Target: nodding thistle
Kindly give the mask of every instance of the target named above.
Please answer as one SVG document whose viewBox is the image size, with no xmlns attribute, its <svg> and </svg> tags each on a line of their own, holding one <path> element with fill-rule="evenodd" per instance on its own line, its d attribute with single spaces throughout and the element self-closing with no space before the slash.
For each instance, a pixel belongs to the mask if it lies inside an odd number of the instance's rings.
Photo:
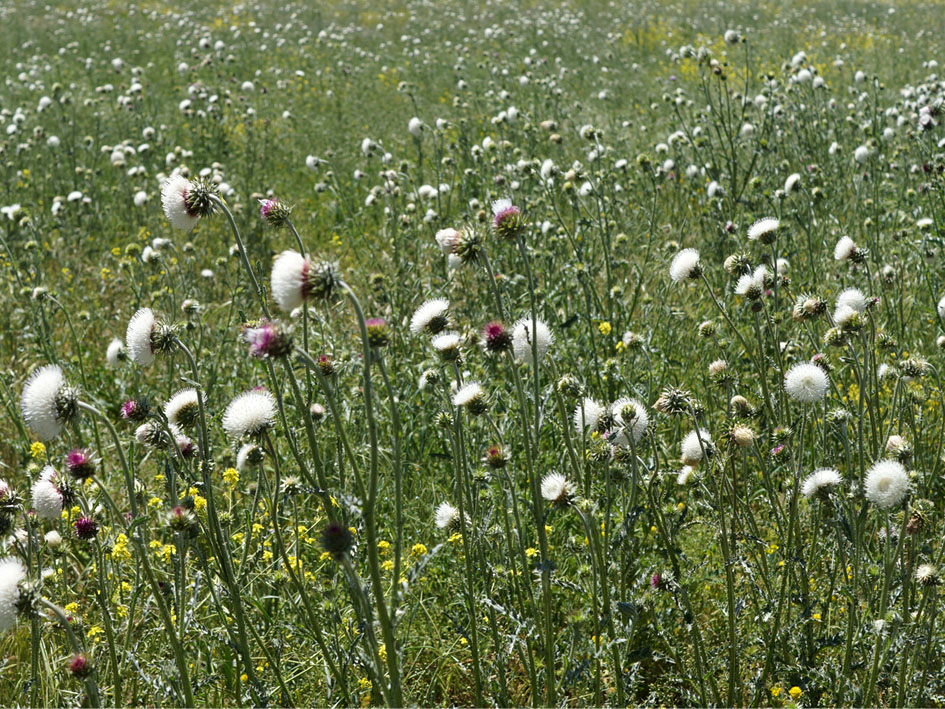
<svg viewBox="0 0 945 709">
<path fill-rule="evenodd" d="M 292 210 L 291 206 L 275 198 L 259 199 L 260 209 L 260 216 L 272 227 L 278 229 L 284 227 L 288 223 Z"/>
<path fill-rule="evenodd" d="M 388 345 L 390 341 L 390 329 L 386 320 L 382 318 L 370 318 L 365 321 L 365 325 L 367 332 L 367 337 L 369 346 L 376 349 L 382 348 Z"/>
<path fill-rule="evenodd" d="M 335 560 L 340 562 L 344 560 L 345 556 L 349 554 L 354 545 L 354 537 L 348 528 L 336 522 L 333 522 L 326 525 L 321 533 L 321 543 L 323 547 Z"/>
<path fill-rule="evenodd" d="M 286 357 L 292 350 L 293 340 L 288 330 L 278 323 L 264 319 L 256 322 L 244 324 L 242 331 L 242 338 L 249 346 L 249 355 L 259 359 L 272 359 Z"/>
<path fill-rule="evenodd" d="M 690 392 L 684 390 L 672 388 L 665 388 L 653 406 L 653 408 L 661 413 L 672 416 L 688 414 L 693 400 Z"/>
<path fill-rule="evenodd" d="M 60 367 L 56 365 L 47 365 L 36 370 L 30 375 L 23 389 L 21 400 L 21 412 L 28 427 L 42 441 L 53 440 L 59 433 L 63 426 L 74 420 L 78 412 L 78 391 L 68 384 Z"/>
</svg>

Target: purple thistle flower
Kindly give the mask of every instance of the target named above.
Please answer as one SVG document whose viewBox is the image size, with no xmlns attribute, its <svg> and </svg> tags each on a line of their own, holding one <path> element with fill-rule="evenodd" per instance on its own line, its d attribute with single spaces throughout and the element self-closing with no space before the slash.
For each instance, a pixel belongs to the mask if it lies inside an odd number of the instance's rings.
<svg viewBox="0 0 945 709">
<path fill-rule="evenodd" d="M 89 451 L 82 449 L 74 449 L 66 455 L 66 462 L 69 472 L 76 480 L 84 480 L 95 474 L 95 463 Z"/>
</svg>

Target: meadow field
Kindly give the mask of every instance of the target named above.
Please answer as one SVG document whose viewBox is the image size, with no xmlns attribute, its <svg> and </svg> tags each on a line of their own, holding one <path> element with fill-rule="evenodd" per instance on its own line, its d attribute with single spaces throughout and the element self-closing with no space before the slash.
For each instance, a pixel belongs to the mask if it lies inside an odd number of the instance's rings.
<svg viewBox="0 0 945 709">
<path fill-rule="evenodd" d="M 0 2 L 0 704 L 14 706 L 942 706 L 945 702 L 945 629 L 938 597 L 945 552 L 945 281 L 945 5 L 940 1 L 707 2 L 700 0 L 209 2 Z"/>
</svg>

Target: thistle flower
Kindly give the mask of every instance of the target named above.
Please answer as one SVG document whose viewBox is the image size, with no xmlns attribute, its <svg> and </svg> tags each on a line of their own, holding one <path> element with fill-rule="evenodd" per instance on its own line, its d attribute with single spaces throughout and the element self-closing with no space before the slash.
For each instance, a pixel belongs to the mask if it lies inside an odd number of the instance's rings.
<svg viewBox="0 0 945 709">
<path fill-rule="evenodd" d="M 765 217 L 754 222 L 748 229 L 747 235 L 750 240 L 757 240 L 766 245 L 774 242 L 777 236 L 777 233 L 780 226 L 780 222 L 777 218 L 771 217 Z"/>
<path fill-rule="evenodd" d="M 76 536 L 80 539 L 85 540 L 90 540 L 96 538 L 98 531 L 98 525 L 94 520 L 88 517 L 79 517 L 73 524 Z"/>
<path fill-rule="evenodd" d="M 930 564 L 922 564 L 916 569 L 915 578 L 920 585 L 928 587 L 929 586 L 938 585 L 941 581 L 939 573 L 936 567 Z"/>
<path fill-rule="evenodd" d="M 834 259 L 837 261 L 841 261 L 852 260 L 858 249 L 853 239 L 845 235 L 840 238 L 836 244 L 834 250 Z"/>
<path fill-rule="evenodd" d="M 818 316 L 822 314 L 826 311 L 826 303 L 818 297 L 807 294 L 801 294 L 797 299 L 793 307 L 792 314 L 793 319 L 797 321 L 804 321 Z"/>
<path fill-rule="evenodd" d="M 715 453 L 715 448 L 709 433 L 702 429 L 692 431 L 681 441 L 681 458 L 684 465 L 695 466 L 706 457 L 710 457 Z"/>
<path fill-rule="evenodd" d="M 693 400 L 690 391 L 671 388 L 665 388 L 653 406 L 655 410 L 668 415 L 681 415 L 689 413 Z"/>
<path fill-rule="evenodd" d="M 444 330 L 449 324 L 447 314 L 449 306 L 449 301 L 445 299 L 432 299 L 426 301 L 416 309 L 411 319 L 409 327 L 411 332 L 416 335 L 425 332 L 435 335 Z"/>
<path fill-rule="evenodd" d="M 176 173 L 162 183 L 161 194 L 162 206 L 166 217 L 173 227 L 188 232 L 192 230 L 201 216 L 209 216 L 215 208 L 211 197 L 217 189 L 211 183 L 202 181 L 192 181 Z"/>
<path fill-rule="evenodd" d="M 453 405 L 457 407 L 464 407 L 472 415 L 482 415 L 488 408 L 488 403 L 487 398 L 481 386 L 478 382 L 468 382 L 453 395 L 452 400 Z"/>
<path fill-rule="evenodd" d="M 560 506 L 568 504 L 575 493 L 573 484 L 569 482 L 565 476 L 559 473 L 549 473 L 541 480 L 541 494 L 543 498 Z"/>
<path fill-rule="evenodd" d="M 68 668 L 71 674 L 79 679 L 83 679 L 89 676 L 93 671 L 93 666 L 86 655 L 83 653 L 79 653 L 74 656 L 70 662 Z"/>
<path fill-rule="evenodd" d="M 828 377 L 821 367 L 810 363 L 798 363 L 791 367 L 785 375 L 784 383 L 785 391 L 791 399 L 803 403 L 813 403 L 820 400 L 825 396 L 829 383 Z"/>
<path fill-rule="evenodd" d="M 809 499 L 813 498 L 817 496 L 825 499 L 832 489 L 842 483 L 842 478 L 837 470 L 830 468 L 823 468 L 816 470 L 807 477 L 802 484 L 801 491 L 804 496 Z"/>
<path fill-rule="evenodd" d="M 459 510 L 448 503 L 444 501 L 437 508 L 435 512 L 435 523 L 437 528 L 447 530 L 457 530 L 461 525 L 461 516 Z"/>
<path fill-rule="evenodd" d="M 608 440 L 615 445 L 622 446 L 637 445 L 645 434 L 649 419 L 646 409 L 639 401 L 631 398 L 620 398 L 612 404 L 611 408 L 614 424 L 614 433 Z"/>
<path fill-rule="evenodd" d="M 702 267 L 700 261 L 700 253 L 695 249 L 687 248 L 676 254 L 671 263 L 669 272 L 672 280 L 677 283 L 692 279 L 697 279 L 702 273 Z"/>
<path fill-rule="evenodd" d="M 41 473 L 40 477 L 33 485 L 31 489 L 31 504 L 37 515 L 42 518 L 51 521 L 58 520 L 62 512 L 64 501 L 64 497 L 57 483 L 61 483 L 58 473 L 51 466 L 47 466 Z"/>
<path fill-rule="evenodd" d="M 69 473 L 75 479 L 81 481 L 85 480 L 95 474 L 96 470 L 95 462 L 90 452 L 84 449 L 74 449 L 66 455 L 66 462 Z"/>
<path fill-rule="evenodd" d="M 155 344 L 155 326 L 156 322 L 154 314 L 151 309 L 146 307 L 140 309 L 133 315 L 128 324 L 125 337 L 127 352 L 131 359 L 140 366 L 146 367 L 153 363 L 156 349 Z"/>
<path fill-rule="evenodd" d="M 431 342 L 434 349 L 441 358 L 445 361 L 454 361 L 459 359 L 461 353 L 459 348 L 462 340 L 461 336 L 455 332 L 445 332 L 434 337 Z"/>
<path fill-rule="evenodd" d="M 889 460 L 876 461 L 869 470 L 865 480 L 865 495 L 868 500 L 882 509 L 887 510 L 900 504 L 906 496 L 909 490 L 909 480 L 908 475 L 903 465 L 897 461 Z"/>
<path fill-rule="evenodd" d="M 20 603 L 20 584 L 26 579 L 26 569 L 22 561 L 15 557 L 0 558 L 0 633 L 11 630 L 15 625 Z"/>
<path fill-rule="evenodd" d="M 582 401 L 575 409 L 573 415 L 573 421 L 575 429 L 579 434 L 587 431 L 592 432 L 597 430 L 599 421 L 604 409 L 597 401 L 589 397 L 585 397 Z"/>
<path fill-rule="evenodd" d="M 28 427 L 43 441 L 51 440 L 59 434 L 62 426 L 74 418 L 78 411 L 78 392 L 68 385 L 60 367 L 56 365 L 47 365 L 33 371 L 25 383 L 21 399 L 21 412 Z"/>
<path fill-rule="evenodd" d="M 292 338 L 288 331 L 277 323 L 267 320 L 262 320 L 252 325 L 247 324 L 242 331 L 242 337 L 249 346 L 249 355 L 261 359 L 277 358 L 287 356 L 292 350 Z"/>
<path fill-rule="evenodd" d="M 150 403 L 145 399 L 129 399 L 124 402 L 121 407 L 120 414 L 123 419 L 129 420 L 135 422 L 140 422 L 145 420 L 150 412 Z"/>
<path fill-rule="evenodd" d="M 512 348 L 512 336 L 504 324 L 499 321 L 491 321 L 484 326 L 481 333 L 481 342 L 484 349 L 488 352 L 495 353 L 499 353 L 507 351 Z"/>
<path fill-rule="evenodd" d="M 381 348 L 387 346 L 390 340 L 390 331 L 387 321 L 382 318 L 370 318 L 365 321 L 368 343 L 373 348 Z"/>
<path fill-rule="evenodd" d="M 349 553 L 354 544 L 354 537 L 348 528 L 338 523 L 333 522 L 326 525 L 321 534 L 321 542 L 324 549 L 337 561 L 343 561 L 345 555 Z"/>
<path fill-rule="evenodd" d="M 253 466 L 259 465 L 264 460 L 264 452 L 262 448 L 253 443 L 246 443 L 238 450 L 236 461 L 236 467 L 239 472 L 245 472 Z"/>
<path fill-rule="evenodd" d="M 197 390 L 193 388 L 187 388 L 177 392 L 166 403 L 164 407 L 164 414 L 170 426 L 175 427 L 190 427 L 196 424 L 199 416 L 199 403 Z"/>
<path fill-rule="evenodd" d="M 127 352 L 124 344 L 122 340 L 118 338 L 114 338 L 109 344 L 106 351 L 106 359 L 108 366 L 114 368 L 127 359 Z"/>
<path fill-rule="evenodd" d="M 167 431 L 156 421 L 148 421 L 138 426 L 135 432 L 135 438 L 138 443 L 160 451 L 166 449 L 171 445 L 171 440 Z"/>
<path fill-rule="evenodd" d="M 259 199 L 261 217 L 271 226 L 278 229 L 286 225 L 290 217 L 292 211 L 292 207 L 274 198 L 270 199 Z"/>
<path fill-rule="evenodd" d="M 548 353 L 554 342 L 554 338 L 548 326 L 540 319 L 535 319 L 535 338 L 532 337 L 532 316 L 525 316 L 517 321 L 513 327 L 512 344 L 516 361 L 532 364 L 535 350 L 537 349 L 537 358 L 540 363 Z"/>
<path fill-rule="evenodd" d="M 488 466 L 494 469 L 500 469 L 506 466 L 510 458 L 510 454 L 508 450 L 505 446 L 495 444 L 488 447 L 484 453 L 483 460 Z"/>
<path fill-rule="evenodd" d="M 841 292 L 838 296 L 836 302 L 836 306 L 838 309 L 845 306 L 850 308 L 858 313 L 862 313 L 866 310 L 868 303 L 866 296 L 858 289 L 852 287 Z"/>
<path fill-rule="evenodd" d="M 275 422 L 275 398 L 267 391 L 252 390 L 243 393 L 234 398 L 227 407 L 224 413 L 222 424 L 225 431 L 232 439 L 240 439 L 246 437 L 257 437 L 271 429 Z"/>
<path fill-rule="evenodd" d="M 521 213 L 518 207 L 513 205 L 510 199 L 499 199 L 492 203 L 493 220 L 492 224 L 493 230 L 497 237 L 510 240 L 521 234 L 524 228 Z"/>
<path fill-rule="evenodd" d="M 455 253 L 455 251 L 461 237 L 461 233 L 455 229 L 451 228 L 447 228 L 436 232 L 435 239 L 442 251 L 444 256 L 449 256 Z"/>
<path fill-rule="evenodd" d="M 338 290 L 340 281 L 337 265 L 327 262 L 312 264 L 309 259 L 292 250 L 286 250 L 279 254 L 274 261 L 271 273 L 271 290 L 278 307 L 285 312 L 289 312 L 301 306 L 304 300 L 311 298 L 318 299 L 328 299 Z"/>
</svg>

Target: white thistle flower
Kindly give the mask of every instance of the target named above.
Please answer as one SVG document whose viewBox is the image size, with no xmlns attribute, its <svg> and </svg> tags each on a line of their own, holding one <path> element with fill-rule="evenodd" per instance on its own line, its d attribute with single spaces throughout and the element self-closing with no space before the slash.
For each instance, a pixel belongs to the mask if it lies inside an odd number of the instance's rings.
<svg viewBox="0 0 945 709">
<path fill-rule="evenodd" d="M 784 184 L 784 191 L 786 195 L 790 194 L 794 189 L 800 181 L 801 177 L 799 173 L 792 173 L 786 180 Z"/>
<path fill-rule="evenodd" d="M 55 521 L 59 519 L 62 513 L 63 505 L 63 496 L 54 482 L 58 474 L 52 466 L 46 466 L 41 473 L 40 477 L 33 485 L 31 489 L 31 504 L 37 515 L 42 518 L 51 521 Z"/>
<path fill-rule="evenodd" d="M 153 335 L 155 324 L 155 316 L 150 308 L 140 308 L 129 321 L 126 332 L 125 344 L 129 357 L 140 366 L 146 367 L 153 363 L 154 357 Z"/>
<path fill-rule="evenodd" d="M 784 384 L 786 392 L 791 399 L 803 403 L 811 403 L 821 400 L 825 396 L 829 383 L 827 375 L 820 367 L 811 363 L 797 363 L 791 367 L 785 375 Z"/>
<path fill-rule="evenodd" d="M 837 307 L 846 306 L 851 308 L 858 313 L 864 312 L 867 306 L 867 298 L 859 289 L 853 288 L 847 288 L 838 295 L 836 302 Z"/>
<path fill-rule="evenodd" d="M 754 222 L 748 229 L 747 235 L 750 240 L 758 240 L 769 234 L 777 231 L 780 226 L 780 222 L 777 218 L 771 217 L 765 217 Z"/>
<path fill-rule="evenodd" d="M 597 429 L 598 423 L 604 408 L 597 401 L 588 397 L 584 397 L 582 403 L 575 408 L 573 416 L 573 423 L 576 430 L 579 433 L 586 431 L 592 432 Z"/>
<path fill-rule="evenodd" d="M 305 296 L 306 281 L 310 265 L 308 260 L 296 251 L 286 250 L 279 254 L 274 261 L 271 273 L 271 288 L 274 300 L 282 311 L 289 312 L 301 306 Z"/>
<path fill-rule="evenodd" d="M 411 333 L 416 334 L 426 331 L 436 334 L 446 327 L 448 323 L 446 315 L 449 307 L 449 301 L 445 299 L 432 299 L 425 302 L 417 308 L 412 317 L 409 325 Z"/>
<path fill-rule="evenodd" d="M 23 418 L 29 428 L 42 441 L 51 440 L 59 434 L 61 427 L 75 412 L 75 393 L 67 384 L 61 369 L 58 365 L 47 365 L 34 371 L 25 383 L 21 399 L 21 410 Z"/>
<path fill-rule="evenodd" d="M 11 630 L 16 623 L 20 593 L 19 585 L 26 577 L 26 569 L 22 561 L 15 557 L 6 557 L 0 560 L 0 633 Z"/>
<path fill-rule="evenodd" d="M 909 490 L 909 477 L 903 465 L 896 460 L 883 460 L 877 462 L 869 469 L 865 481 L 865 495 L 868 500 L 882 509 L 887 510 L 900 504 L 906 496 Z"/>
<path fill-rule="evenodd" d="M 574 486 L 569 482 L 565 476 L 559 473 L 549 473 L 541 480 L 541 494 L 544 499 L 559 504 L 564 504 L 574 495 Z"/>
<path fill-rule="evenodd" d="M 856 250 L 856 243 L 848 236 L 844 236 L 836 243 L 834 251 L 834 257 L 836 261 L 844 261 L 850 259 Z"/>
<path fill-rule="evenodd" d="M 826 494 L 831 488 L 842 484 L 842 478 L 837 470 L 830 468 L 822 468 L 816 470 L 807 477 L 802 484 L 801 491 L 804 496 L 809 499 L 819 494 Z"/>
<path fill-rule="evenodd" d="M 685 464 L 677 475 L 676 481 L 678 485 L 684 486 L 689 483 L 696 469 L 692 466 L 686 465 Z"/>
<path fill-rule="evenodd" d="M 444 501 L 437 508 L 435 512 L 435 523 L 438 529 L 446 529 L 459 524 L 461 517 L 459 510 L 454 507 L 449 503 Z"/>
<path fill-rule="evenodd" d="M 234 398 L 227 407 L 224 413 L 222 424 L 225 431 L 232 439 L 238 439 L 249 436 L 258 436 L 269 430 L 275 424 L 275 399 L 269 391 L 252 390 L 243 393 Z"/>
<path fill-rule="evenodd" d="M 187 388 L 177 392 L 165 403 L 164 414 L 171 426 L 187 427 L 196 423 L 199 412 L 199 403 L 197 391 L 193 388 Z"/>
<path fill-rule="evenodd" d="M 119 338 L 114 338 L 109 344 L 106 353 L 106 359 L 108 366 L 113 368 L 118 366 L 121 362 L 127 358 L 127 353 L 123 341 Z"/>
<path fill-rule="evenodd" d="M 199 218 L 187 205 L 187 191 L 193 189 L 193 183 L 178 173 L 164 181 L 161 188 L 162 207 L 167 218 L 173 227 L 188 232 L 193 229 Z"/>
<path fill-rule="evenodd" d="M 521 318 L 514 324 L 512 335 L 512 342 L 515 359 L 520 362 L 533 363 L 534 352 L 537 348 L 537 356 L 539 363 L 547 355 L 554 342 L 554 338 L 548 326 L 540 319 L 535 319 L 535 338 L 532 337 L 532 316 L 526 316 Z"/>
<path fill-rule="evenodd" d="M 706 455 L 711 456 L 714 451 L 714 446 L 710 434 L 706 431 L 702 429 L 692 431 L 681 441 L 681 458 L 684 465 L 695 466 L 702 461 Z"/>
<path fill-rule="evenodd" d="M 261 448 L 253 443 L 246 443 L 238 450 L 236 461 L 236 467 L 239 472 L 246 472 L 256 463 L 262 459 L 263 453 Z"/>
<path fill-rule="evenodd" d="M 645 433 L 649 420 L 646 408 L 637 400 L 625 397 L 617 400 L 612 405 L 615 423 L 615 435 L 608 440 L 615 445 L 627 446 L 631 443 L 637 445 Z M 633 411 L 632 418 L 627 418 L 625 411 L 632 406 Z"/>
<path fill-rule="evenodd" d="M 670 266 L 670 277 L 675 283 L 679 283 L 689 279 L 697 278 L 701 274 L 700 255 L 696 249 L 688 248 L 680 251 L 673 259 Z"/>
</svg>

